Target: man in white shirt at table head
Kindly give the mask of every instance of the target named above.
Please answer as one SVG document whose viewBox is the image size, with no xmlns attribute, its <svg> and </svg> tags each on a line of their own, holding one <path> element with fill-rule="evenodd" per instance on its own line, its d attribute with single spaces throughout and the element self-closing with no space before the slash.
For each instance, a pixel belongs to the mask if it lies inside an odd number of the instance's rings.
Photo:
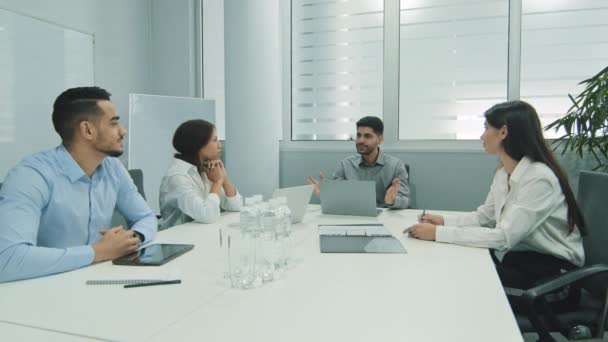
<svg viewBox="0 0 608 342">
<path fill-rule="evenodd" d="M 59 146 L 26 157 L 8 173 L 0 192 L 0 282 L 37 277 L 76 269 L 93 263 L 117 258 L 137 249 L 140 242 L 153 240 L 156 234 L 157 222 L 155 215 L 137 190 L 127 171 L 116 157 L 123 153 L 122 141 L 127 132 L 119 122 L 119 116 L 110 98 L 110 93 L 100 87 L 81 87 L 66 90 L 54 102 L 52 118 L 53 124 L 62 141 Z M 115 207 L 126 219 L 130 226 L 128 231 L 123 226 L 109 227 Z"/>
</svg>

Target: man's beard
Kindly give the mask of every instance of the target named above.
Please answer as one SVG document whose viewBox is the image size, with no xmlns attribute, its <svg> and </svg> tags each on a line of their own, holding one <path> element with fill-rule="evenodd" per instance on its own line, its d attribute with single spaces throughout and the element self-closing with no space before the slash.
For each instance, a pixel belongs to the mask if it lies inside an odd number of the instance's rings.
<svg viewBox="0 0 608 342">
<path fill-rule="evenodd" d="M 364 147 L 364 150 L 362 151 L 360 151 L 358 145 L 357 148 L 357 153 L 358 153 L 362 155 L 367 155 L 371 154 L 375 150 L 374 148 Z"/>
<path fill-rule="evenodd" d="M 124 152 L 124 150 L 112 150 L 104 148 L 97 148 L 97 151 L 105 154 L 112 157 L 120 157 Z"/>
<path fill-rule="evenodd" d="M 116 150 L 112 150 L 98 149 L 98 151 L 107 155 L 111 157 L 119 157 L 125 152 L 122 150 L 118 151 Z"/>
<path fill-rule="evenodd" d="M 125 152 L 122 150 L 120 151 L 109 151 L 105 152 L 108 156 L 115 157 L 119 157 Z"/>
</svg>

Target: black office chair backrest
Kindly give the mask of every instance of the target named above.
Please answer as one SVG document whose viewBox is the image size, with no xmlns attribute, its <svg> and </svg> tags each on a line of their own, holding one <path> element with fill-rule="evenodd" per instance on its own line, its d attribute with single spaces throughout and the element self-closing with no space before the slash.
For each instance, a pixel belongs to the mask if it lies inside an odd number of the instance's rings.
<svg viewBox="0 0 608 342">
<path fill-rule="evenodd" d="M 143 171 L 140 169 L 130 169 L 128 171 L 136 186 L 138 191 L 145 200 L 146 198 L 144 188 Z"/>
<path fill-rule="evenodd" d="M 590 265 L 603 263 L 608 265 L 608 211 L 606 205 L 606 201 L 608 198 L 608 174 L 599 172 L 581 171 L 579 178 L 578 203 L 585 219 L 588 234 L 584 239 L 584 244 L 586 256 L 586 264 Z"/>
<path fill-rule="evenodd" d="M 410 203 L 409 208 L 415 208 L 416 203 L 415 202 L 415 186 L 412 182 L 412 180 L 410 170 L 410 166 L 409 164 L 404 162 L 404 165 L 406 169 L 408 175 L 408 179 L 410 194 Z"/>
<path fill-rule="evenodd" d="M 146 199 L 144 191 L 143 182 L 143 173 L 141 169 L 132 169 L 128 171 L 136 186 L 138 191 L 143 198 Z M 114 227 L 120 225 L 124 227 L 128 226 L 126 219 L 115 209 L 111 221 L 111 227 Z"/>
<path fill-rule="evenodd" d="M 608 194 L 608 174 L 599 172 L 581 171 L 579 177 L 578 197 L 577 201 L 586 222 L 586 226 L 588 234 L 583 239 L 585 253 L 586 265 L 604 264 L 608 265 L 608 211 L 606 205 L 606 201 Z M 585 287 L 601 297 L 606 293 L 597 292 L 602 290 L 586 282 Z M 600 279 L 591 279 L 594 284 L 608 283 L 608 275 Z"/>
</svg>

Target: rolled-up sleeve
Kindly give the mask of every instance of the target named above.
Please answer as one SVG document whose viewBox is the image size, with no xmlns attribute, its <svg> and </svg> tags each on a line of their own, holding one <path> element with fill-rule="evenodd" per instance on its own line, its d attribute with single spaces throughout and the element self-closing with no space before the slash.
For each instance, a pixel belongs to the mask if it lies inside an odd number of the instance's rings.
<svg viewBox="0 0 608 342">
<path fill-rule="evenodd" d="M 394 178 L 398 179 L 400 183 L 400 186 L 393 205 L 387 205 L 388 208 L 397 209 L 404 209 L 410 207 L 410 193 L 408 177 L 407 171 L 404 164 L 399 160 L 396 166 Z"/>
<path fill-rule="evenodd" d="M 19 166 L 12 170 L 7 177 L 0 192 L 0 282 L 31 278 L 73 270 L 91 264 L 94 259 L 94 251 L 90 245 L 66 248 L 53 248 L 36 246 L 41 214 L 49 199 L 50 193 L 48 185 L 42 176 L 35 170 L 26 166 Z"/>
<path fill-rule="evenodd" d="M 242 197 L 238 192 L 233 196 L 229 197 L 225 195 L 224 191 L 222 189 L 222 194 L 221 203 L 220 205 L 223 210 L 229 211 L 236 212 L 241 210 L 242 204 Z"/>
<path fill-rule="evenodd" d="M 190 217 L 197 222 L 204 223 L 212 223 L 217 221 L 220 216 L 220 209 L 221 199 L 216 193 L 210 193 L 203 197 L 200 193 L 200 187 L 196 183 L 192 182 L 187 175 L 172 175 L 168 180 L 168 184 L 167 188 L 171 190 L 171 197 L 177 198 L 177 205 L 179 210 Z"/>
<path fill-rule="evenodd" d="M 339 161 L 336 168 L 332 174 L 331 180 L 346 180 L 346 176 L 344 164 L 345 161 Z"/>
</svg>

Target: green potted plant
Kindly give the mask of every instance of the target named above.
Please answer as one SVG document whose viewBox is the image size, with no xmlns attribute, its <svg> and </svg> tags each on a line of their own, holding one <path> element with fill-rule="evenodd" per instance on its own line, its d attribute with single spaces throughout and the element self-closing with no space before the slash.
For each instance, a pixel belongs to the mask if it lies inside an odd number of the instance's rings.
<svg viewBox="0 0 608 342">
<path fill-rule="evenodd" d="M 547 130 L 552 129 L 558 130 L 563 127 L 565 134 L 554 140 L 554 146 L 556 150 L 561 148 L 561 155 L 569 151 L 574 152 L 582 159 L 584 153 L 589 153 L 596 162 L 595 170 L 608 173 L 608 66 L 596 75 L 581 82 L 586 87 L 575 99 L 572 95 L 568 95 L 573 103 L 565 116 L 553 122 L 546 127 Z"/>
</svg>

